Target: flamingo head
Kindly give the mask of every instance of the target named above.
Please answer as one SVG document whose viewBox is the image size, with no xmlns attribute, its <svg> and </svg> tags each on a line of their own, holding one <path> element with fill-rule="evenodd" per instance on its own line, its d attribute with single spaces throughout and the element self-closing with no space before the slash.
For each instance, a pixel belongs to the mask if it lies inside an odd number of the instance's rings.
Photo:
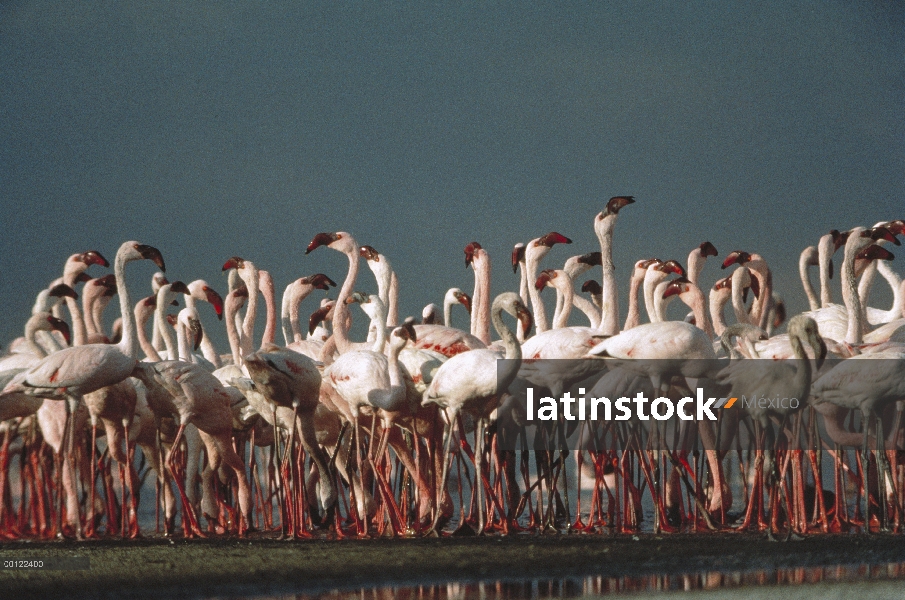
<svg viewBox="0 0 905 600">
<path fill-rule="evenodd" d="M 556 272 L 552 269 L 547 269 L 542 271 L 538 277 L 535 282 L 535 286 L 536 290 L 541 291 L 549 284 L 551 280 L 557 276 Z"/>
<path fill-rule="evenodd" d="M 336 287 L 337 284 L 327 276 L 321 273 L 318 273 L 302 279 L 302 283 L 306 283 L 312 286 L 316 289 L 323 290 L 329 290 L 329 287 Z"/>
<path fill-rule="evenodd" d="M 893 232 L 885 226 L 881 226 L 866 230 L 861 233 L 862 237 L 869 237 L 875 241 L 883 240 L 888 241 L 898 246 L 901 244 Z"/>
<path fill-rule="evenodd" d="M 572 240 L 555 231 L 547 234 L 537 239 L 534 245 L 542 246 L 550 248 L 558 243 L 571 244 Z"/>
<path fill-rule="evenodd" d="M 857 259 L 876 260 L 893 260 L 894 256 L 890 251 L 883 247 L 875 244 L 873 244 L 859 252 L 856 256 Z"/>
<path fill-rule="evenodd" d="M 366 294 L 362 292 L 356 291 L 351 294 L 350 296 L 345 299 L 345 304 L 359 303 L 360 304 L 366 304 L 370 302 L 370 297 Z"/>
<path fill-rule="evenodd" d="M 76 260 L 90 266 L 91 265 L 99 265 L 105 267 L 110 267 L 109 263 L 100 252 L 94 250 L 90 250 L 81 254 L 77 255 Z"/>
<path fill-rule="evenodd" d="M 727 290 L 731 290 L 731 277 L 727 277 L 720 279 L 715 283 L 713 287 L 713 291 Z"/>
<path fill-rule="evenodd" d="M 901 235 L 905 234 L 905 220 L 896 220 L 892 221 L 888 221 L 882 225 L 887 229 L 894 235 Z"/>
<path fill-rule="evenodd" d="M 342 239 L 342 233 L 338 232 L 333 233 L 317 233 L 309 244 L 306 250 L 306 255 L 321 246 L 330 246 L 335 242 Z"/>
<path fill-rule="evenodd" d="M 680 276 L 670 282 L 666 288 L 663 294 L 664 299 L 674 295 L 680 295 L 691 290 L 691 282 L 684 276 Z"/>
<path fill-rule="evenodd" d="M 161 253 L 158 249 L 149 245 L 134 243 L 132 243 L 134 249 L 138 254 L 137 258 L 153 261 L 161 271 L 165 273 L 165 263 Z"/>
<path fill-rule="evenodd" d="M 473 263 L 476 254 L 478 250 L 482 250 L 481 244 L 477 242 L 471 242 L 465 246 L 464 250 L 465 256 L 465 264 L 466 268 Z"/>
<path fill-rule="evenodd" d="M 71 339 L 70 328 L 66 322 L 47 313 L 46 319 L 50 329 L 58 331 L 62 334 L 67 344 L 71 344 Z"/>
<path fill-rule="evenodd" d="M 181 281 L 176 281 L 170 284 L 170 291 L 173 293 L 181 293 L 185 295 L 190 295 L 191 293 L 187 285 Z"/>
<path fill-rule="evenodd" d="M 166 317 L 167 322 L 172 326 L 175 327 L 178 321 L 178 316 L 176 315 L 171 314 L 167 314 Z"/>
<path fill-rule="evenodd" d="M 73 288 L 66 284 L 61 283 L 54 286 L 48 292 L 49 296 L 56 297 L 69 297 L 74 299 L 78 299 L 78 294 Z"/>
<path fill-rule="evenodd" d="M 600 251 L 595 251 L 597 252 L 592 252 L 581 255 L 577 259 L 579 263 L 591 266 L 602 266 L 602 255 Z"/>
<path fill-rule="evenodd" d="M 835 229 L 833 229 L 827 234 L 831 236 L 833 244 L 833 252 L 837 251 L 840 247 L 844 246 L 847 241 L 849 235 L 849 231 L 841 232 Z"/>
<path fill-rule="evenodd" d="M 700 254 L 704 257 L 718 256 L 718 252 L 714 245 L 708 241 L 704 241 L 699 247 Z"/>
<path fill-rule="evenodd" d="M 380 255 L 378 251 L 371 246 L 367 245 L 362 245 L 359 250 L 360 257 L 366 260 L 376 262 L 380 262 Z"/>
<path fill-rule="evenodd" d="M 115 275 L 109 274 L 102 277 L 99 277 L 92 280 L 92 284 L 105 287 L 109 290 L 116 290 L 116 280 Z"/>
<path fill-rule="evenodd" d="M 583 283 L 581 289 L 581 293 L 589 293 L 596 296 L 602 294 L 602 288 L 600 283 L 595 280 L 591 279 Z"/>
<path fill-rule="evenodd" d="M 414 326 L 415 322 L 414 318 L 408 317 L 401 326 L 397 327 L 392 331 L 391 335 L 397 338 L 401 338 L 402 340 L 416 342 L 417 340 L 417 334 Z"/>
<path fill-rule="evenodd" d="M 730 253 L 723 262 L 721 268 L 724 269 L 734 264 L 744 265 L 751 260 L 751 256 L 748 252 L 737 250 Z"/>
<path fill-rule="evenodd" d="M 196 280 L 187 285 L 191 296 L 196 299 L 207 302 L 212 305 L 219 319 L 222 320 L 224 304 L 223 299 L 218 292 L 209 286 L 205 280 Z"/>
<path fill-rule="evenodd" d="M 333 308 L 331 304 L 328 306 L 324 306 L 318 309 L 311 314 L 309 320 L 309 334 L 313 334 L 318 325 L 325 320 L 327 316 Z"/>
<path fill-rule="evenodd" d="M 233 256 L 224 263 L 222 267 L 222 271 L 226 271 L 231 269 L 235 269 L 240 270 L 244 267 L 245 260 L 238 256 Z"/>
<path fill-rule="evenodd" d="M 462 305 L 463 305 L 469 314 L 471 313 L 472 309 L 472 300 L 470 296 L 466 293 L 460 290 L 454 290 L 453 293 L 454 298 Z"/>
<path fill-rule="evenodd" d="M 657 270 L 664 273 L 672 273 L 684 278 L 686 275 L 686 271 L 678 261 L 672 260 L 667 261 L 653 267 Z"/>
<path fill-rule="evenodd" d="M 525 244 L 520 242 L 514 245 L 511 257 L 513 273 L 517 272 L 518 267 L 519 263 L 525 261 Z"/>
<path fill-rule="evenodd" d="M 532 314 L 524 304 L 519 300 L 516 300 L 515 307 L 516 317 L 521 325 L 524 336 L 528 337 L 533 327 L 534 322 Z"/>
<path fill-rule="evenodd" d="M 613 196 L 608 202 L 604 211 L 598 215 L 598 218 L 602 218 L 608 216 L 616 216 L 622 208 L 630 204 L 635 203 L 634 196 Z"/>
</svg>

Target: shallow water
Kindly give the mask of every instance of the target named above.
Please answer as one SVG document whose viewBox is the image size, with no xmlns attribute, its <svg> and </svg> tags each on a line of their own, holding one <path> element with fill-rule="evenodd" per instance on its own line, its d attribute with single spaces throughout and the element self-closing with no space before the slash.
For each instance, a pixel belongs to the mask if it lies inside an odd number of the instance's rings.
<svg viewBox="0 0 905 600">
<path fill-rule="evenodd" d="M 549 579 L 511 579 L 491 581 L 473 581 L 323 590 L 263 595 L 215 596 L 217 600 L 542 600 L 557 598 L 592 598 L 608 596 L 629 595 L 636 597 L 660 597 L 679 596 L 686 598 L 705 596 L 709 597 L 772 598 L 780 591 L 775 586 L 782 587 L 783 600 L 825 598 L 845 598 L 866 594 L 873 598 L 905 598 L 905 563 L 886 563 L 873 565 L 840 565 L 817 567 L 801 567 L 729 572 L 707 571 L 693 573 L 613 577 L 592 576 Z"/>
</svg>

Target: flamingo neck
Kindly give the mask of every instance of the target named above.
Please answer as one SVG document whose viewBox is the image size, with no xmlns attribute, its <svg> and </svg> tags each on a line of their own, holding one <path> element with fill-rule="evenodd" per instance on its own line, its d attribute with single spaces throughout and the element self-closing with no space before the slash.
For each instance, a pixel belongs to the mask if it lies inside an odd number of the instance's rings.
<svg viewBox="0 0 905 600">
<path fill-rule="evenodd" d="M 117 253 L 114 263 L 114 272 L 123 325 L 122 337 L 117 346 L 122 353 L 133 359 L 137 359 L 139 349 L 136 331 L 136 323 L 133 311 L 133 305 L 125 278 L 125 258 L 121 251 Z"/>
<path fill-rule="evenodd" d="M 485 250 L 479 249 L 474 256 L 473 266 L 475 267 L 476 290 L 480 282 L 480 292 L 481 294 L 480 303 L 476 302 L 477 306 L 473 307 L 473 320 L 476 316 L 476 328 L 475 335 L 488 346 L 491 342 L 490 331 L 490 299 L 491 265 L 489 255 Z"/>
<path fill-rule="evenodd" d="M 617 287 L 612 252 L 613 231 L 616 223 L 617 215 L 613 214 L 602 217 L 595 222 L 595 231 L 598 237 L 601 249 L 602 275 L 602 303 L 601 334 L 606 335 L 616 335 L 619 331 L 618 322 L 619 316 Z"/>
<path fill-rule="evenodd" d="M 258 302 L 258 295 L 260 288 L 260 278 L 259 271 L 255 265 L 248 261 L 244 261 L 244 266 L 239 274 L 245 284 L 248 291 L 248 302 L 244 319 L 242 325 L 240 341 L 240 349 L 243 356 L 253 353 L 254 337 L 254 330 L 257 312 Z"/>
<path fill-rule="evenodd" d="M 522 355 L 521 346 L 512 331 L 502 319 L 502 314 L 503 310 L 501 306 L 497 305 L 492 307 L 491 318 L 494 327 L 501 339 L 505 350 L 504 358 L 508 360 L 521 360 Z"/>
<path fill-rule="evenodd" d="M 135 306 L 134 313 L 136 324 L 136 330 L 138 342 L 141 349 L 149 360 L 156 362 L 160 362 L 161 358 L 156 350 L 148 339 L 145 329 L 146 323 L 153 313 L 153 310 L 149 310 L 142 300 Z"/>
<path fill-rule="evenodd" d="M 44 319 L 44 317 L 35 315 L 26 322 L 24 334 L 27 344 L 30 349 L 37 357 L 42 358 L 47 356 L 47 351 L 37 343 L 36 335 L 37 333 L 40 321 Z"/>
<path fill-rule="evenodd" d="M 295 293 L 291 297 L 289 303 L 289 319 L 293 342 L 299 342 L 306 339 L 302 332 L 299 316 L 300 306 L 302 302 L 315 289 L 310 284 L 296 287 Z"/>
<path fill-rule="evenodd" d="M 351 316 L 348 306 L 345 301 L 353 292 L 359 269 L 359 247 L 357 243 L 353 242 L 350 249 L 346 252 L 349 263 L 349 267 L 346 278 L 339 292 L 333 312 L 333 336 L 336 347 L 341 354 L 351 349 L 351 342 L 348 337 L 349 325 Z"/>
<path fill-rule="evenodd" d="M 656 286 L 666 275 L 650 266 L 645 274 L 643 283 L 645 310 L 651 323 L 658 322 L 658 314 L 655 295 Z"/>
<path fill-rule="evenodd" d="M 597 330 L 600 325 L 600 315 L 593 303 L 587 299 L 579 295 L 575 295 L 573 291 L 572 305 L 586 315 L 589 319 L 591 328 Z"/>
<path fill-rule="evenodd" d="M 688 278 L 694 285 L 698 285 L 698 279 L 706 262 L 706 257 L 703 256 L 699 248 L 696 248 L 690 252 L 688 258 Z"/>
<path fill-rule="evenodd" d="M 731 283 L 731 297 L 733 310 L 738 323 L 747 324 L 754 324 L 753 319 L 746 308 L 743 295 L 745 287 L 750 283 L 750 270 L 746 267 L 739 267 L 733 273 Z"/>
<path fill-rule="evenodd" d="M 264 297 L 266 312 L 265 330 L 262 339 L 261 348 L 275 344 L 276 326 L 276 317 L 275 294 L 273 281 L 268 271 L 259 270 L 259 284 L 261 292 Z"/>
<path fill-rule="evenodd" d="M 285 289 L 281 299 L 281 328 L 284 340 L 284 345 L 288 345 L 297 340 L 294 333 L 291 328 L 289 304 L 291 295 L 295 287 L 295 282 L 291 282 Z M 299 329 L 299 334 L 301 333 Z"/>
<path fill-rule="evenodd" d="M 224 309 L 224 318 L 228 341 L 233 359 L 233 364 L 240 368 L 243 364 L 239 332 L 236 322 L 236 316 L 241 306 L 244 302 L 244 297 L 238 297 L 234 294 L 230 293 L 227 298 Z"/>
<path fill-rule="evenodd" d="M 537 272 L 539 261 L 547 253 L 536 249 L 531 249 L 529 243 L 529 248 L 526 252 L 526 258 L 525 262 L 527 270 L 528 288 L 528 292 L 534 315 L 535 326 L 538 334 L 549 329 L 549 325 L 542 300 L 538 291 L 533 283 L 537 278 Z"/>
<path fill-rule="evenodd" d="M 455 301 L 451 294 L 447 294 L 444 298 L 443 312 L 444 316 L 444 327 L 451 327 L 451 309 L 452 305 Z"/>
<path fill-rule="evenodd" d="M 857 282 L 854 270 L 856 253 L 863 247 L 864 243 L 859 240 L 860 234 L 857 228 L 850 235 L 845 247 L 845 251 L 840 275 L 842 287 L 843 300 L 847 311 L 848 323 L 846 333 L 845 342 L 851 345 L 858 345 L 862 343 L 863 339 L 864 321 L 861 302 L 857 292 Z"/>
<path fill-rule="evenodd" d="M 820 238 L 818 245 L 818 260 L 820 287 L 820 304 L 822 308 L 826 308 L 832 304 L 830 282 L 832 275 L 832 268 L 831 261 L 833 253 L 833 242 L 831 234 L 826 234 Z"/>
<path fill-rule="evenodd" d="M 723 308 L 726 303 L 729 299 L 729 295 L 722 290 L 712 290 L 709 295 L 709 305 L 710 315 L 714 330 L 715 336 L 722 336 L 726 329 L 727 325 L 724 317 Z"/>
<path fill-rule="evenodd" d="M 87 343 L 87 333 L 86 324 L 84 320 L 82 311 L 80 309 L 76 300 L 70 297 L 65 297 L 66 306 L 70 313 L 72 323 L 73 337 L 72 335 L 73 346 L 80 346 Z"/>
<path fill-rule="evenodd" d="M 638 305 L 639 290 L 644 280 L 644 276 L 635 275 L 634 271 L 630 280 L 628 312 L 624 327 L 624 331 L 633 328 L 640 324 L 640 315 Z"/>
<path fill-rule="evenodd" d="M 166 318 L 166 310 L 175 296 L 172 292 L 170 283 L 160 287 L 157 294 L 157 302 L 155 310 L 155 326 L 160 333 L 162 339 L 167 353 L 170 360 L 175 360 L 177 355 L 177 337 L 175 331 Z"/>
<path fill-rule="evenodd" d="M 715 337 L 713 325 L 711 321 L 710 316 L 705 308 L 705 298 L 703 293 L 697 285 L 691 284 L 687 293 L 679 296 L 692 309 L 695 318 L 696 326 L 704 331 L 711 340 Z M 689 294 L 690 298 L 686 299 Z"/>
<path fill-rule="evenodd" d="M 398 314 L 398 301 L 399 285 L 396 273 L 391 268 L 391 281 L 388 296 L 388 309 L 386 324 L 387 327 L 397 327 L 399 319 Z"/>
<path fill-rule="evenodd" d="M 816 253 L 816 247 L 810 246 L 801 253 L 799 260 L 799 275 L 806 295 L 808 300 L 811 311 L 815 311 L 820 307 L 819 300 L 812 285 L 808 275 L 809 267 L 811 265 L 813 257 Z"/>
</svg>

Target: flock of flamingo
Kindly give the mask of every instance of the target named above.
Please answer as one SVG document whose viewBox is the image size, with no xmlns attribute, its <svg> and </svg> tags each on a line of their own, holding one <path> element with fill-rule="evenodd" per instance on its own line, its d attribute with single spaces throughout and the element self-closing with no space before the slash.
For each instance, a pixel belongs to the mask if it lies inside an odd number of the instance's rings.
<svg viewBox="0 0 905 600">
<path fill-rule="evenodd" d="M 276 345 L 278 316 L 271 274 L 239 256 L 225 261 L 230 290 L 223 298 L 204 280 L 169 282 L 160 250 L 132 240 L 116 251 L 112 275 L 90 277 L 89 267 L 110 265 L 97 250 L 70 255 L 59 278 L 40 291 L 23 333 L 0 359 L 0 535 L 5 539 L 139 535 L 139 501 L 154 502 L 158 531 L 177 536 L 179 515 L 185 537 L 273 532 L 281 537 L 441 534 L 454 522 L 458 533 L 537 531 L 639 531 L 648 513 L 654 531 L 764 531 L 769 535 L 840 531 L 901 531 L 905 520 L 905 463 L 902 412 L 905 407 L 905 282 L 888 264 L 905 224 L 897 220 L 828 234 L 800 254 L 799 271 L 811 311 L 790 318 L 786 334 L 772 335 L 786 317 L 767 262 L 758 254 L 733 250 L 721 264 L 733 271 L 707 291 L 698 278 L 716 248 L 707 241 L 692 250 L 684 268 L 678 260 L 639 259 L 630 275 L 627 318 L 621 323 L 611 245 L 617 218 L 635 199 L 617 195 L 592 220 L 601 251 L 573 256 L 559 269 L 540 270 L 539 264 L 555 245 L 572 243 L 556 231 L 516 246 L 510 261 L 520 276 L 520 290 L 490 297 L 490 257 L 477 241 L 465 246 L 465 262 L 475 270 L 472 296 L 455 287 L 446 293 L 442 309 L 430 303 L 419 318 L 399 319 L 399 283 L 388 256 L 342 232 L 316 234 L 305 254 L 322 247 L 346 254 L 350 267 L 334 301 L 325 298 L 304 324 L 299 305 L 314 291 L 337 286 L 322 273 L 296 279 L 285 288 L 279 314 L 284 346 Z M 554 399 L 583 385 L 585 397 L 618 397 L 630 388 L 678 398 L 699 386 L 724 396 L 800 398 L 795 407 L 756 403 L 721 412 L 718 422 L 690 422 L 663 429 L 644 421 L 582 423 L 578 447 L 566 448 L 568 422 L 535 425 L 529 448 L 523 398 L 527 386 L 548 390 Z M 157 264 L 150 295 L 135 302 L 124 276 L 127 263 L 143 259 Z M 225 325 L 231 352 L 215 349 L 198 315 L 211 309 Z M 867 306 L 877 273 L 891 286 L 895 302 L 889 311 Z M 367 339 L 350 340 L 355 304 L 370 322 Z M 451 311 L 458 304 L 470 313 L 470 332 L 451 327 Z M 844 248 L 838 276 L 843 304 L 833 304 L 833 254 Z M 667 305 L 678 297 L 691 311 L 684 321 L 667 320 Z M 106 331 L 102 312 L 116 295 L 122 316 Z M 376 294 L 358 291 L 369 284 L 358 274 L 362 258 L 376 279 Z M 156 498 L 141 497 L 141 472 L 156 478 Z M 549 321 L 541 295 L 548 286 L 556 291 L 556 310 Z M 267 312 L 263 339 L 254 339 L 260 296 Z M 603 279 L 587 279 L 576 294 L 576 279 L 597 267 Z M 742 498 L 733 501 L 732 466 L 738 469 Z M 819 268 L 819 296 L 808 279 L 811 266 Z M 573 307 L 590 323 L 572 327 Z M 590 507 L 581 508 L 582 490 L 590 491 Z"/>
</svg>

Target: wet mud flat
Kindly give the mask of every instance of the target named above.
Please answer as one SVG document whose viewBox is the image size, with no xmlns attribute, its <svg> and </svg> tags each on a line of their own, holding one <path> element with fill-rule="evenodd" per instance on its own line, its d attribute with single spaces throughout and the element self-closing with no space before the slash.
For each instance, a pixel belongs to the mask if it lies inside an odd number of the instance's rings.
<svg viewBox="0 0 905 600">
<path fill-rule="evenodd" d="M 784 543 L 771 542 L 756 534 L 720 534 L 638 535 L 516 535 L 504 537 L 341 540 L 316 539 L 296 541 L 281 541 L 260 535 L 249 539 L 222 538 L 191 540 L 153 538 L 135 541 L 101 540 L 82 542 L 17 542 L 0 544 L 2 560 L 35 558 L 89 557 L 90 570 L 0 569 L 0 598 L 112 598 L 250 596 L 283 593 L 319 594 L 330 590 L 465 581 L 589 576 L 617 577 L 716 571 L 747 571 L 835 565 L 905 563 L 905 536 L 813 535 L 803 540 Z"/>
</svg>

